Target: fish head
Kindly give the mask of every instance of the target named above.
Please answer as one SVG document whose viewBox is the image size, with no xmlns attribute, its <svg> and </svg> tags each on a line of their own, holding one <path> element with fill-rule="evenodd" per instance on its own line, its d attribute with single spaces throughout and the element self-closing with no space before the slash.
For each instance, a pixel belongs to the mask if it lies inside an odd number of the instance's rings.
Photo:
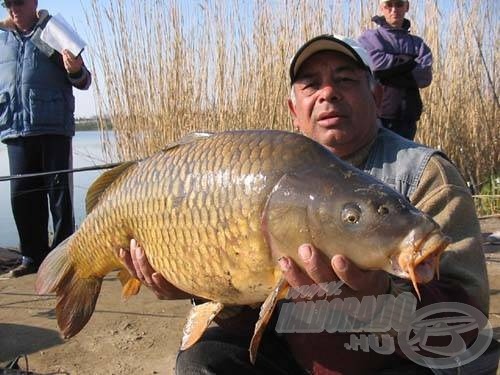
<svg viewBox="0 0 500 375">
<path fill-rule="evenodd" d="M 438 225 L 433 219 L 410 204 L 407 199 L 390 187 L 367 174 L 343 163 L 337 163 L 327 168 L 312 168 L 288 175 L 280 181 L 268 203 L 268 211 L 278 210 L 268 215 L 273 221 L 267 224 L 275 243 L 288 244 L 296 246 L 307 241 L 325 253 L 330 258 L 337 254 L 345 255 L 362 269 L 382 270 L 403 278 L 411 279 L 413 284 L 430 282 L 438 272 L 439 258 L 450 240 L 442 234 Z M 284 252 L 295 259 L 296 247 Z"/>
</svg>

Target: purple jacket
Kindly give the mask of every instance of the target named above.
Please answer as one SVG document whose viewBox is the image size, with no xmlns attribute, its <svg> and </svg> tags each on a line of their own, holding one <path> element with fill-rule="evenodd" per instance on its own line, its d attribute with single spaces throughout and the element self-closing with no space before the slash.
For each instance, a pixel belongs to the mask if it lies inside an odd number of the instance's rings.
<svg viewBox="0 0 500 375">
<path fill-rule="evenodd" d="M 380 26 L 378 28 L 366 30 L 359 38 L 359 42 L 369 53 L 373 62 L 375 76 L 384 87 L 384 94 L 379 116 L 383 118 L 410 121 L 419 119 L 422 111 L 422 103 L 420 98 L 419 89 L 428 86 L 432 79 L 432 54 L 429 48 L 420 37 L 413 35 L 409 33 L 410 21 L 405 18 L 402 28 L 395 28 L 387 24 L 383 16 L 375 16 L 371 20 Z"/>
</svg>

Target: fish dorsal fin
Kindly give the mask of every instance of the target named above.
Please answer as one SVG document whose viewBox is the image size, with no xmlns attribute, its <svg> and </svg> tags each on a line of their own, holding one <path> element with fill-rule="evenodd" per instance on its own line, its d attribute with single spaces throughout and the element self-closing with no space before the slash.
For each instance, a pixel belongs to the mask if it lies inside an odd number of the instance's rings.
<svg viewBox="0 0 500 375">
<path fill-rule="evenodd" d="M 180 350 L 186 350 L 197 342 L 217 315 L 224 307 L 222 303 L 215 301 L 210 301 L 193 307 L 190 311 L 185 325 L 183 331 L 183 335 Z"/>
<path fill-rule="evenodd" d="M 285 298 L 290 286 L 282 274 L 272 291 L 272 292 L 266 299 L 262 305 L 260 310 L 259 317 L 254 329 L 254 333 L 249 347 L 250 359 L 251 363 L 254 364 L 256 360 L 257 351 L 264 332 L 275 308 L 278 300 Z"/>
<path fill-rule="evenodd" d="M 132 165 L 136 163 L 136 161 L 129 161 L 122 164 L 110 170 L 105 172 L 95 180 L 89 188 L 86 197 L 86 213 L 89 214 L 98 202 L 102 194 L 111 183 L 120 175 L 127 169 Z"/>
<path fill-rule="evenodd" d="M 180 139 L 174 142 L 168 144 L 161 150 L 163 151 L 167 151 L 182 145 L 188 144 L 193 142 L 210 137 L 214 135 L 214 133 L 210 132 L 193 132 L 184 136 Z"/>
</svg>

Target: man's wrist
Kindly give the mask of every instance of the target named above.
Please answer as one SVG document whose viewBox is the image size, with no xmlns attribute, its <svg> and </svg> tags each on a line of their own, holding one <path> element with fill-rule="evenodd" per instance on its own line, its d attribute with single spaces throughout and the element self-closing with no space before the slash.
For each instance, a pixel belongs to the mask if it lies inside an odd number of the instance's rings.
<svg viewBox="0 0 500 375">
<path fill-rule="evenodd" d="M 71 79 L 75 80 L 78 80 L 82 78 L 83 76 L 83 68 L 80 68 L 79 71 L 73 73 L 69 72 L 68 71 L 68 75 Z"/>
</svg>

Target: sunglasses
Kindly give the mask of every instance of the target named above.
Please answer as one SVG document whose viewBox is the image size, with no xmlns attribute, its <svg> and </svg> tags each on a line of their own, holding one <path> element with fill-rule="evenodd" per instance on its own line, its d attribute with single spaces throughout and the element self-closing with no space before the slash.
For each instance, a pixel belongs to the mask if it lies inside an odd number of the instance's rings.
<svg viewBox="0 0 500 375">
<path fill-rule="evenodd" d="M 397 1 L 395 2 L 384 2 L 383 6 L 387 9 L 396 8 L 402 8 L 405 4 L 407 2 L 401 1 Z"/>
<path fill-rule="evenodd" d="M 5 0 L 2 2 L 2 6 L 5 8 L 9 8 L 14 5 L 19 6 L 20 6 L 24 5 L 25 1 L 23 0 Z"/>
</svg>

